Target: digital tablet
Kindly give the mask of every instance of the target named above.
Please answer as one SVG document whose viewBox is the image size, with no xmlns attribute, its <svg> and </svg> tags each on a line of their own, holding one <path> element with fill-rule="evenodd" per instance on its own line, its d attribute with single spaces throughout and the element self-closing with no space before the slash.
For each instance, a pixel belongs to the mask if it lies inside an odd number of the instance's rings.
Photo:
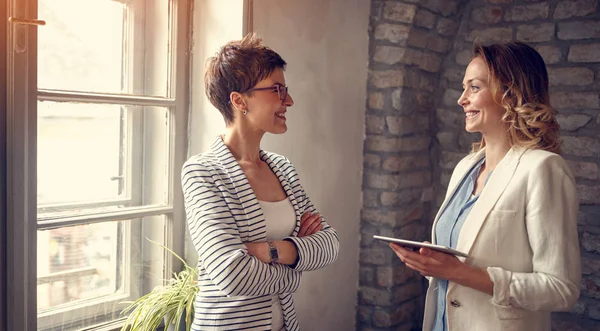
<svg viewBox="0 0 600 331">
<path fill-rule="evenodd" d="M 423 247 L 435 250 L 449 254 L 464 257 L 468 257 L 468 255 L 462 252 L 456 250 L 449 247 L 427 243 L 413 241 L 401 239 L 382 236 L 377 235 L 373 235 L 373 238 L 389 242 L 393 242 L 405 247 L 414 248 L 419 248 Z"/>
</svg>

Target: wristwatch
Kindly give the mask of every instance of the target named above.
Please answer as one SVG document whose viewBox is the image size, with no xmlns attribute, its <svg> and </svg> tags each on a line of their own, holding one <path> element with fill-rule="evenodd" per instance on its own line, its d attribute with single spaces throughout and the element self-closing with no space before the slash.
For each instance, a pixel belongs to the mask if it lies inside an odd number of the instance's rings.
<svg viewBox="0 0 600 331">
<path fill-rule="evenodd" d="M 273 242 L 274 241 L 267 241 L 268 246 L 269 250 L 269 253 L 271 260 L 270 264 L 277 263 L 279 258 L 278 251 L 276 247 Z"/>
</svg>

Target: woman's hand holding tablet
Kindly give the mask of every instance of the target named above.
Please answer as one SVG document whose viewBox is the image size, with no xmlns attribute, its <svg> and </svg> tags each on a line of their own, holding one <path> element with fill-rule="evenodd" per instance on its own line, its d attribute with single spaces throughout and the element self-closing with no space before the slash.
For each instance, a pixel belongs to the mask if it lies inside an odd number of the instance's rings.
<svg viewBox="0 0 600 331">
<path fill-rule="evenodd" d="M 468 257 L 468 255 L 464 253 L 448 247 L 444 246 L 437 245 L 429 243 L 419 242 L 401 239 L 382 236 L 377 235 L 373 235 L 373 238 L 378 239 L 384 241 L 396 243 L 402 246 L 412 248 L 419 248 L 423 247 L 438 251 L 452 255 L 457 256 L 464 257 Z"/>
</svg>

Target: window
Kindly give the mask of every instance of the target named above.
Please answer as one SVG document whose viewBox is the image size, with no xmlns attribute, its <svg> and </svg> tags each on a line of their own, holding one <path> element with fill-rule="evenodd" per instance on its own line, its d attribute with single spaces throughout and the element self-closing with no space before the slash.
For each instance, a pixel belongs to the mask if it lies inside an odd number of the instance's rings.
<svg viewBox="0 0 600 331">
<path fill-rule="evenodd" d="M 48 23 L 37 30 L 37 47 L 18 49 L 15 42 L 13 58 L 16 82 L 25 71 L 34 82 L 37 77 L 37 91 L 27 91 L 27 86 L 15 84 L 16 99 L 11 111 L 35 128 L 37 146 L 32 153 L 23 143 L 24 154 L 34 153 L 30 160 L 38 159 L 21 173 L 24 182 L 37 182 L 35 195 L 23 195 L 31 205 L 34 199 L 36 220 L 33 226 L 12 230 L 30 239 L 37 237 L 29 246 L 38 248 L 35 265 L 29 264 L 36 272 L 37 330 L 77 330 L 112 325 L 116 328 L 126 301 L 133 301 L 170 276 L 170 271 L 179 268 L 168 253 L 147 239 L 164 244 L 179 253 L 183 251 L 184 220 L 178 174 L 185 157 L 187 122 L 187 61 L 189 0 L 18 0 L 12 3 L 12 14 L 26 13 L 37 5 L 38 17 Z M 17 98 L 21 94 L 35 95 L 37 112 L 29 110 L 19 115 L 17 108 L 28 103 Z M 17 61 L 22 53 L 37 60 L 37 71 Z M 10 197 L 10 188 L 6 198 L 8 205 L 17 205 L 19 196 Z M 19 40 L 21 27 L 14 27 L 9 39 Z M 24 43 L 35 41 L 35 35 L 28 30 Z M 8 166 L 7 176 L 18 174 Z M 9 251 L 18 247 L 8 242 Z M 22 261 L 24 271 L 28 261 Z"/>
</svg>

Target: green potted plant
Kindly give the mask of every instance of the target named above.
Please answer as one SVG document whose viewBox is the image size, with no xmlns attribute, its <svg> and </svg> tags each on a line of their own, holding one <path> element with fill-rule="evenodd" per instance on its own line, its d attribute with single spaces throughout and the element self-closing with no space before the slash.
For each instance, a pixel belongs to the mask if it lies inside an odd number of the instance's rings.
<svg viewBox="0 0 600 331">
<path fill-rule="evenodd" d="M 173 278 L 169 279 L 165 285 L 155 287 L 152 291 L 133 302 L 128 302 L 129 306 L 124 309 L 120 314 L 129 314 L 121 331 L 153 331 L 157 329 L 163 320 L 165 321 L 165 330 L 180 330 L 184 326 L 183 330 L 189 331 L 193 322 L 194 312 L 194 303 L 196 295 L 198 291 L 197 280 L 198 274 L 196 268 L 191 267 L 178 255 L 170 249 L 160 244 L 149 240 L 159 245 L 179 259 L 183 264 L 183 270 L 178 273 L 173 272 Z"/>
</svg>

